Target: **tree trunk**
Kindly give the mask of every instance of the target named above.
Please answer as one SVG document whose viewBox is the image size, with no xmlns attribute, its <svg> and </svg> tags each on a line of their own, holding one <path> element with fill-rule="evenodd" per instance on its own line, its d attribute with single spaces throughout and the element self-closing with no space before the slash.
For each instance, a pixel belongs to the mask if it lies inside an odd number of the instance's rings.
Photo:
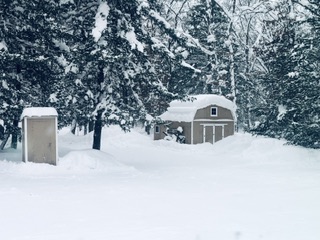
<svg viewBox="0 0 320 240">
<path fill-rule="evenodd" d="M 18 133 L 19 129 L 18 124 L 19 124 L 19 120 L 16 120 L 16 118 L 13 122 L 13 129 L 11 143 L 11 148 L 16 149 L 17 149 L 18 137 Z"/>
<path fill-rule="evenodd" d="M 94 126 L 93 146 L 92 148 L 98 150 L 100 150 L 101 146 L 101 142 L 102 124 L 102 111 L 98 111 L 98 114 L 97 114 Z"/>
<path fill-rule="evenodd" d="M 88 131 L 90 132 L 94 131 L 94 122 L 91 118 L 89 122 Z"/>
<path fill-rule="evenodd" d="M 230 23 L 228 40 L 230 41 L 229 50 L 230 71 L 231 88 L 231 92 L 233 99 L 232 99 L 235 104 L 236 104 L 236 92 L 235 73 L 235 54 L 233 46 L 233 38 L 232 34 L 233 30 L 233 20 L 234 18 L 232 17 L 231 23 Z M 236 0 L 233 0 L 232 15 L 233 17 L 235 14 Z"/>
<path fill-rule="evenodd" d="M 71 133 L 75 135 L 76 134 L 76 130 L 77 124 L 76 119 L 73 119 L 71 127 Z"/>
<path fill-rule="evenodd" d="M 88 133 L 88 124 L 86 124 L 82 127 L 84 127 L 84 135 L 87 135 Z"/>
<path fill-rule="evenodd" d="M 102 117 L 103 109 L 101 109 L 97 111 L 97 113 L 96 118 L 94 123 L 94 127 L 93 132 L 94 130 L 93 143 L 93 149 L 100 150 L 101 146 L 101 141 L 102 125 L 103 127 L 102 121 Z M 101 62 L 99 62 L 99 70 L 97 80 L 98 85 L 101 89 L 101 85 L 104 81 L 104 64 L 101 60 Z M 103 94 L 103 92 L 100 92 L 100 95 L 98 99 L 100 100 L 100 98 Z"/>
</svg>

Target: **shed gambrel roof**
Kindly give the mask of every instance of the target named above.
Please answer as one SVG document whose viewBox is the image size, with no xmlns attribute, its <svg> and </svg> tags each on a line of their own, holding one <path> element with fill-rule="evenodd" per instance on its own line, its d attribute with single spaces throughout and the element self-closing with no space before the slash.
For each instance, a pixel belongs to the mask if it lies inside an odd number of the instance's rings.
<svg viewBox="0 0 320 240">
<path fill-rule="evenodd" d="M 233 102 L 229 100 L 222 96 L 211 94 L 205 94 L 203 95 L 197 95 L 189 96 L 195 100 L 191 101 L 185 101 L 175 100 L 171 102 L 166 112 L 159 116 L 163 120 L 168 121 L 189 122 L 193 121 L 196 113 L 198 109 L 201 109 L 213 105 L 219 106 L 230 110 L 233 116 L 235 117 L 236 106 Z"/>
</svg>

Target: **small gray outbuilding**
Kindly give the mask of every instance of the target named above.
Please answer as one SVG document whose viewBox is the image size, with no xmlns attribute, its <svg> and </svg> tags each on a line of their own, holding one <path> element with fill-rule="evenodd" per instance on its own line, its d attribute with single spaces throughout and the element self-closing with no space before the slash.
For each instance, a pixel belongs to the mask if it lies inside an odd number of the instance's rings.
<svg viewBox="0 0 320 240">
<path fill-rule="evenodd" d="M 234 134 L 235 126 L 235 113 L 236 107 L 234 103 L 222 96 L 210 94 L 204 95 L 195 95 L 191 97 L 194 101 L 182 101 L 176 100 L 171 102 L 166 112 L 158 117 L 165 122 L 154 127 L 154 140 L 165 139 L 168 133 L 177 133 L 182 134 L 187 144 L 195 144 L 209 142 L 214 143 Z"/>
<path fill-rule="evenodd" d="M 24 162 L 46 163 L 54 165 L 57 165 L 58 161 L 58 149 L 57 126 L 57 112 L 54 108 L 48 107 L 33 107 L 31 108 L 25 108 L 21 116 L 22 122 L 22 158 Z"/>
</svg>

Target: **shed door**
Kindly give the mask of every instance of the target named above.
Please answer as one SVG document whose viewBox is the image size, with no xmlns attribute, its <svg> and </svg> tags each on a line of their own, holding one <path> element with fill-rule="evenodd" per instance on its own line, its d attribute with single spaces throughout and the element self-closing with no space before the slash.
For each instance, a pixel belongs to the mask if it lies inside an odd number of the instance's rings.
<svg viewBox="0 0 320 240">
<path fill-rule="evenodd" d="M 214 130 L 214 126 L 204 126 L 205 132 L 204 130 L 205 135 L 204 137 L 205 141 L 203 142 L 208 142 L 213 143 L 214 136 L 215 134 Z"/>
<path fill-rule="evenodd" d="M 216 142 L 223 139 L 224 137 L 223 130 L 224 130 L 222 126 L 215 126 L 215 134 L 216 132 L 215 137 L 215 142 Z"/>
<path fill-rule="evenodd" d="M 33 119 L 29 118 L 27 122 L 27 136 L 28 146 L 28 161 L 40 163 L 56 164 L 56 141 L 55 118 L 43 118 L 45 119 L 37 118 Z"/>
</svg>

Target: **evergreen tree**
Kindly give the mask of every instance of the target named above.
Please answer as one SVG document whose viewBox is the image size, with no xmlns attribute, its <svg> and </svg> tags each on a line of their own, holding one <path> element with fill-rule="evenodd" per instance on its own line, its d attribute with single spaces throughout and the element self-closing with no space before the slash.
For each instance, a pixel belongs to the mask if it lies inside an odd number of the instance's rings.
<svg viewBox="0 0 320 240">
<path fill-rule="evenodd" d="M 63 78 L 59 87 L 52 93 L 51 104 L 59 110 L 59 119 L 60 127 L 71 125 L 73 134 L 77 126 L 84 128 L 85 132 L 93 130 L 93 118 L 92 113 L 95 109 L 94 102 L 94 93 L 97 59 L 94 53 L 95 43 L 91 32 L 94 27 L 94 21 L 97 9 L 99 5 L 97 1 L 87 0 L 82 1 L 67 1 L 61 2 L 59 18 L 60 26 L 60 35 L 55 41 L 60 50 L 56 57 L 60 65 L 64 70 Z M 88 130 L 88 125 L 90 126 Z"/>
<path fill-rule="evenodd" d="M 272 41 L 265 43 L 265 47 L 262 56 L 269 71 L 264 77 L 263 85 L 266 93 L 265 98 L 265 104 L 261 106 L 258 112 L 263 119 L 255 131 L 255 132 L 273 137 L 287 139 L 289 143 L 297 144 L 308 147 L 319 147 L 319 138 L 318 134 L 319 130 L 319 81 L 317 80 L 319 75 L 319 60 L 312 56 L 318 53 L 317 33 L 306 29 L 316 29 L 315 25 L 310 25 L 303 21 L 296 21 L 293 5 L 285 1 L 282 4 L 277 6 L 278 10 L 278 19 L 270 23 L 273 30 Z M 313 22 L 314 17 L 308 20 Z"/>
<path fill-rule="evenodd" d="M 22 22 L 19 14 L 14 9 L 14 3 L 2 1 L 0 6 L 3 10 L 0 16 L 0 37 L 1 41 L 0 54 L 0 77 L 1 81 L 0 90 L 0 118 L 4 121 L 5 133 L 13 135 L 12 147 L 16 149 L 16 142 L 18 134 L 18 125 L 19 117 L 22 107 L 21 96 L 22 94 L 21 71 L 20 51 L 16 50 L 18 41 L 14 42 L 18 38 L 20 29 L 15 28 L 15 24 Z"/>
<path fill-rule="evenodd" d="M 173 39 L 181 45 L 186 45 L 186 40 L 178 36 L 175 31 L 158 12 L 161 6 L 155 1 L 104 1 L 97 5 L 96 1 L 66 2 L 68 10 L 65 16 L 65 22 L 69 25 L 73 36 L 68 44 L 73 49 L 70 58 L 66 57 L 66 65 L 75 64 L 76 71 L 68 71 L 70 89 L 79 89 L 79 91 L 69 91 L 68 99 L 72 99 L 72 106 L 76 106 L 74 110 L 69 109 L 77 120 L 81 118 L 94 119 L 95 123 L 93 149 L 100 149 L 101 131 L 103 124 L 118 124 L 126 131 L 130 129 L 134 123 L 144 118 L 147 112 L 146 107 L 152 105 L 153 100 L 167 96 L 172 97 L 176 96 L 169 92 L 161 80 L 164 67 L 159 64 L 160 56 L 171 59 L 177 65 L 181 60 L 176 53 L 171 52 L 163 42 L 167 39 Z"/>
<path fill-rule="evenodd" d="M 213 93 L 225 95 L 230 95 L 231 91 L 230 74 L 229 44 L 231 44 L 229 40 L 228 31 L 230 24 L 230 20 L 220 5 L 214 0 L 210 1 L 200 0 L 198 4 L 194 5 L 189 12 L 185 23 L 185 27 L 191 35 L 198 39 L 199 41 L 208 51 L 206 53 L 196 48 L 190 55 L 187 61 L 190 64 L 201 71 L 198 82 L 193 79 L 190 83 L 194 83 L 189 87 L 193 87 L 193 91 L 196 93 Z"/>
<path fill-rule="evenodd" d="M 283 117 L 283 121 L 289 122 L 289 126 L 285 131 L 285 138 L 291 143 L 313 148 L 320 148 L 320 138 L 319 134 L 320 130 L 320 122 L 319 118 L 320 108 L 320 96 L 319 98 L 320 86 L 319 80 L 320 74 L 320 61 L 319 57 L 320 51 L 320 22 L 320 3 L 317 1 L 310 1 L 309 6 L 304 10 L 309 10 L 304 21 L 299 21 L 299 24 L 297 28 L 298 36 L 294 51 L 291 57 L 293 61 L 297 63 L 297 66 L 294 72 L 289 73 L 290 81 L 284 95 L 291 101 L 287 101 L 286 109 L 288 109 L 286 113 Z"/>
<path fill-rule="evenodd" d="M 18 124 L 22 110 L 26 106 L 47 106 L 50 94 L 55 85 L 59 85 L 61 78 L 62 70 L 56 60 L 55 55 L 59 51 L 54 41 L 59 35 L 59 26 L 56 18 L 59 5 L 53 1 L 34 1 L 1 1 L 1 7 L 2 11 L 0 22 L 0 38 L 3 46 L 1 54 L 2 58 L 0 64 L 2 84 L 2 92 L 0 108 L 1 117 L 5 122 L 7 132 L 12 135 L 12 147 L 16 148 L 19 131 Z"/>
</svg>

